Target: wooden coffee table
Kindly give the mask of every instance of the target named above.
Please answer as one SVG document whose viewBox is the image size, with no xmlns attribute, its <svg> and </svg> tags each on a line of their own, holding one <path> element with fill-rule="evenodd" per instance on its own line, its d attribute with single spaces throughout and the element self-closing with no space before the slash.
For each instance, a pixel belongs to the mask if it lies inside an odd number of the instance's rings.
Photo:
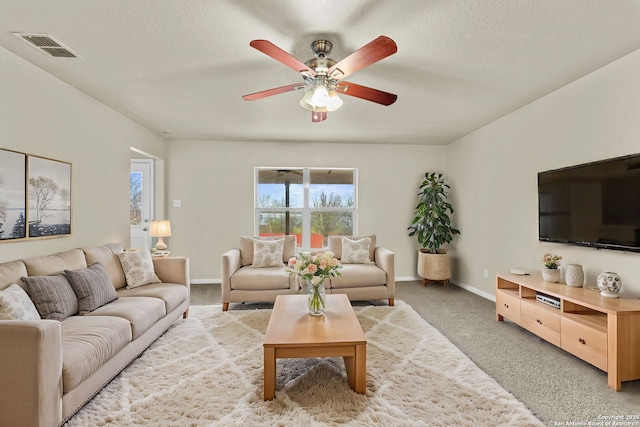
<svg viewBox="0 0 640 427">
<path fill-rule="evenodd" d="M 347 296 L 343 294 L 329 294 L 327 298 L 325 316 L 309 316 L 307 295 L 283 295 L 277 296 L 264 338 L 264 400 L 272 400 L 275 396 L 276 358 L 301 358 L 342 356 L 345 364 L 350 386 L 357 393 L 366 394 L 366 338 Z"/>
</svg>

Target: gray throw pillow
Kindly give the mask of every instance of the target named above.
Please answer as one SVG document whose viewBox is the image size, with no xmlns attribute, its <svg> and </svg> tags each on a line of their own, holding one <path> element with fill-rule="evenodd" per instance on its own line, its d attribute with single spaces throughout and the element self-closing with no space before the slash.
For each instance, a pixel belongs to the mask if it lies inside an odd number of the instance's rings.
<svg viewBox="0 0 640 427">
<path fill-rule="evenodd" d="M 65 270 L 65 274 L 70 284 L 78 299 L 78 307 L 80 315 L 84 315 L 118 298 L 117 293 L 102 264 L 95 263 L 85 269 L 69 270 Z"/>
<path fill-rule="evenodd" d="M 62 321 L 68 317 L 78 313 L 78 300 L 66 277 L 62 272 L 51 276 L 41 276 L 21 277 L 26 286 L 26 290 L 42 319 L 48 319 Z"/>
</svg>

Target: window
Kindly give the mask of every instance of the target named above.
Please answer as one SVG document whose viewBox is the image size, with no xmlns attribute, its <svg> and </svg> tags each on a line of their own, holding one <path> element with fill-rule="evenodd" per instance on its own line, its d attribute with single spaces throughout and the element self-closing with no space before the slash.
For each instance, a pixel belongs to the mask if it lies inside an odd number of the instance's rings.
<svg viewBox="0 0 640 427">
<path fill-rule="evenodd" d="M 300 168 L 277 169 L 273 168 L 256 168 L 255 175 L 256 188 L 255 219 L 257 234 L 265 236 L 296 235 L 297 246 L 304 249 L 327 247 L 328 235 L 354 235 L 357 231 L 357 224 L 356 169 Z"/>
</svg>

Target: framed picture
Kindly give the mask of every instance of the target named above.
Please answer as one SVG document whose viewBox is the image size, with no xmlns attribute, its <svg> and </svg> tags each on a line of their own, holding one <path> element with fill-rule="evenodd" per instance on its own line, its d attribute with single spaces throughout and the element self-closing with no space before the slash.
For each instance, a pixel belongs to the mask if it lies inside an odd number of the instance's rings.
<svg viewBox="0 0 640 427">
<path fill-rule="evenodd" d="M 71 163 L 29 155 L 27 159 L 27 204 L 28 238 L 34 238 L 71 235 Z"/>
<path fill-rule="evenodd" d="M 26 154 L 0 149 L 0 241 L 8 241 L 25 238 L 26 236 L 26 212 L 25 208 L 26 198 Z"/>
</svg>

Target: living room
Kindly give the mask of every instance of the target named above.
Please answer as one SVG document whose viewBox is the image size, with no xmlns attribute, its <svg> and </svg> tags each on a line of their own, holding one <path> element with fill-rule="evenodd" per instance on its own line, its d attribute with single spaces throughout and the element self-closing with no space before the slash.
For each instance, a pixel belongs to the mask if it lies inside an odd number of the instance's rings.
<svg viewBox="0 0 640 427">
<path fill-rule="evenodd" d="M 167 240 L 172 254 L 189 256 L 193 283 L 220 283 L 220 255 L 238 244 L 239 236 L 254 234 L 254 168 L 262 166 L 358 168 L 358 234 L 375 233 L 380 244 L 394 251 L 397 282 L 416 280 L 417 242 L 407 235 L 420 181 L 427 171 L 443 172 L 452 188 L 450 199 L 455 208 L 454 221 L 461 233 L 449 248 L 452 261 L 452 283 L 488 299 L 495 299 L 495 273 L 518 267 L 540 270 L 544 253 L 560 253 L 566 263 L 583 264 L 587 283 L 594 283 L 601 271 L 615 271 L 624 279 L 623 298 L 640 298 L 640 265 L 637 254 L 539 242 L 537 232 L 537 172 L 640 152 L 638 141 L 640 133 L 640 37 L 634 45 L 621 47 L 628 52 L 556 89 L 517 108 L 445 144 L 402 143 L 402 123 L 387 122 L 385 107 L 373 106 L 370 121 L 380 122 L 399 135 L 392 141 L 317 141 L 261 140 L 251 137 L 246 141 L 195 137 L 176 140 L 129 117 L 28 61 L 0 44 L 0 79 L 2 90 L 0 113 L 1 148 L 62 160 L 72 164 L 72 236 L 0 244 L 0 262 L 57 252 L 87 245 L 129 241 L 129 163 L 134 149 L 156 159 L 156 217 L 170 219 L 174 234 Z M 250 88 L 238 86 L 232 108 L 255 108 L 239 98 Z M 4 23 L 2 37 L 14 37 L 10 31 L 48 31 L 42 28 L 14 28 Z M 350 129 L 353 133 L 368 123 L 356 122 Z M 379 32 L 393 37 L 392 31 L 380 27 Z M 173 207 L 172 200 L 181 200 L 182 207 Z M 306 113 L 297 119 L 311 122 Z M 240 44 L 249 51 L 248 38 Z M 270 80 L 259 79 L 269 88 Z"/>
</svg>

